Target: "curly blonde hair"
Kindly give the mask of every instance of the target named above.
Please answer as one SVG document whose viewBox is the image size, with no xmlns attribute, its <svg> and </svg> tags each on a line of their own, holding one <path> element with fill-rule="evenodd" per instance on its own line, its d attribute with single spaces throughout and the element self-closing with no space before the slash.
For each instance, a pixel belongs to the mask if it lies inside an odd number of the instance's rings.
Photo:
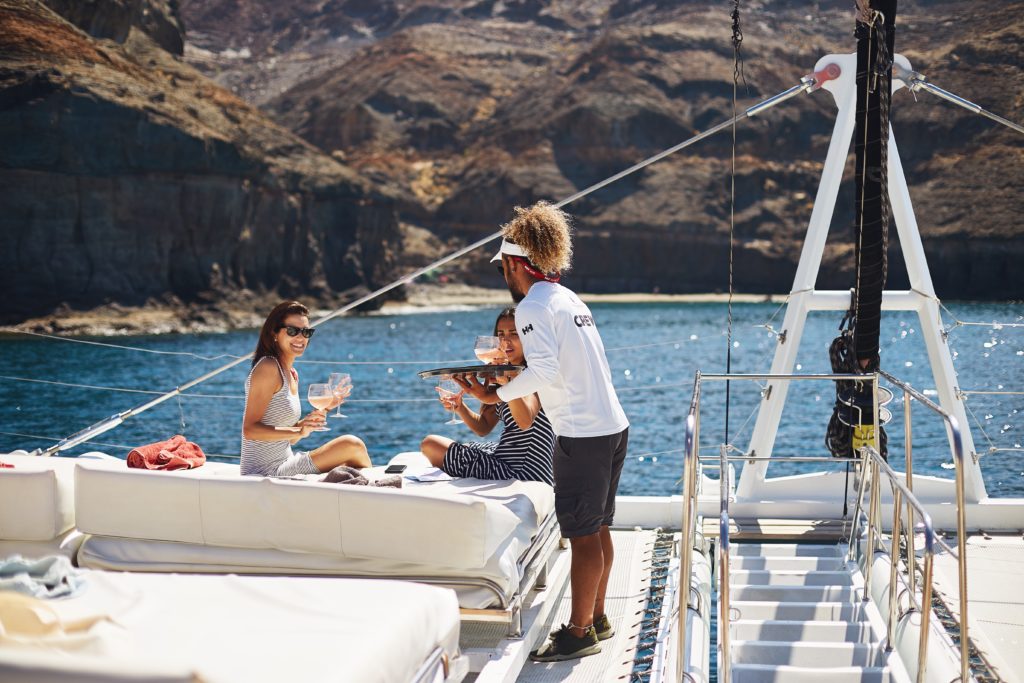
<svg viewBox="0 0 1024 683">
<path fill-rule="evenodd" d="M 502 226 L 502 236 L 507 240 L 523 248 L 532 263 L 544 273 L 559 273 L 568 270 L 571 264 L 572 251 L 570 217 L 560 209 L 545 201 L 541 201 L 528 208 L 514 207 L 515 215 L 511 221 Z"/>
</svg>

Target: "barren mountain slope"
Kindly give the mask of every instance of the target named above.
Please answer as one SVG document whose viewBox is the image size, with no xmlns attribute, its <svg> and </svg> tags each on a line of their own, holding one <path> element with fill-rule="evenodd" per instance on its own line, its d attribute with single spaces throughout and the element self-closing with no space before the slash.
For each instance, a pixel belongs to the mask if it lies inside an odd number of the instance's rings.
<svg viewBox="0 0 1024 683">
<path fill-rule="evenodd" d="M 563 197 L 731 115 L 732 86 L 731 28 L 726 6 L 709 8 L 709 3 L 632 0 L 579 2 L 358 1 L 273 3 L 260 0 L 182 1 L 190 41 L 189 58 L 252 101 L 268 107 L 277 120 L 400 197 L 402 218 L 445 239 L 466 240 L 494 230 L 516 204 Z M 1018 217 L 1024 210 L 1024 137 L 923 94 L 916 99 L 903 90 L 894 96 L 894 124 L 937 285 L 944 296 L 1005 298 L 1024 296 L 1024 275 L 1012 265 L 1024 254 L 1024 234 Z M 726 132 L 569 207 L 579 218 L 580 237 L 573 283 L 589 290 L 707 291 L 726 287 L 730 135 Z M 737 166 L 737 287 L 749 291 L 788 291 L 820 172 L 835 109 L 827 93 L 801 97 L 739 127 Z M 1024 120 L 1024 2 L 972 3 L 921 0 L 900 3 L 897 46 L 931 80 L 1014 120 Z M 741 108 L 791 86 L 824 54 L 854 50 L 850 2 L 743 2 L 743 76 L 739 94 Z M 852 185 L 848 181 L 839 202 L 821 285 L 848 287 Z M 906 284 L 898 265 L 893 265 L 893 287 Z M 466 277 L 485 272 L 468 262 Z"/>
</svg>

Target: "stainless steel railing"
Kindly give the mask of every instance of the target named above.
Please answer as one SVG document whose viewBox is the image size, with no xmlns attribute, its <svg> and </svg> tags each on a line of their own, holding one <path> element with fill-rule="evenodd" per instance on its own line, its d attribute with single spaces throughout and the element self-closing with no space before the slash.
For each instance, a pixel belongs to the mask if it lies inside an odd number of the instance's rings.
<svg viewBox="0 0 1024 683">
<path fill-rule="evenodd" d="M 829 380 L 850 380 L 871 382 L 873 386 L 874 415 L 878 415 L 878 375 L 829 374 L 825 375 L 719 374 L 703 374 L 698 371 L 695 376 L 693 393 L 686 423 L 682 498 L 683 506 L 682 528 L 684 537 L 680 568 L 680 586 L 688 586 L 692 569 L 692 539 L 696 531 L 696 492 L 697 462 L 702 459 L 699 452 L 701 386 L 704 380 L 717 381 L 744 380 L 750 381 Z M 730 461 L 766 460 L 763 456 L 729 456 L 729 444 L 723 444 L 719 451 L 720 483 L 718 601 L 718 641 L 717 654 L 719 683 L 728 683 L 730 679 L 730 642 L 729 624 L 730 602 L 730 573 L 729 504 L 730 486 L 728 465 Z M 684 592 L 681 587 L 678 630 L 680 653 L 676 677 L 681 680 L 686 641 Z M 835 462 L 843 459 L 806 457 L 808 458 L 785 458 L 778 460 L 809 462 Z M 877 429 L 875 448 L 879 448 Z"/>
<path fill-rule="evenodd" d="M 952 447 L 956 478 L 956 553 L 949 553 L 956 557 L 959 598 L 959 628 L 961 632 L 961 681 L 970 680 L 971 661 L 969 652 L 970 644 L 968 636 L 967 565 L 967 514 L 964 492 L 964 440 L 957 419 L 924 394 L 898 378 L 880 369 L 879 374 L 892 384 L 903 390 L 903 428 L 906 469 L 906 486 L 912 496 L 913 488 L 913 454 L 911 432 L 911 400 L 917 400 L 942 419 L 946 426 Z M 913 589 L 918 562 L 913 545 L 913 509 L 908 505 L 907 558 L 911 592 Z M 894 541 L 899 538 L 894 529 L 893 536 Z M 926 604 L 931 605 L 931 600 Z"/>
<path fill-rule="evenodd" d="M 728 683 L 731 679 L 730 626 L 730 550 L 729 527 L 730 523 L 729 506 L 730 488 L 728 464 L 728 447 L 724 443 L 719 450 L 720 467 L 719 561 L 718 626 L 718 680 L 722 683 Z"/>
<path fill-rule="evenodd" d="M 699 454 L 699 437 L 700 423 L 699 406 L 701 386 L 701 374 L 698 370 L 695 376 L 693 394 L 685 425 L 684 464 L 683 469 L 681 544 L 680 580 L 678 586 L 678 652 L 676 672 L 676 680 L 683 681 L 687 639 L 686 620 L 692 572 L 693 543 L 696 536 L 696 523 L 697 515 L 696 500 L 697 466 Z"/>
<path fill-rule="evenodd" d="M 920 600 L 914 590 L 909 591 L 910 604 L 921 613 L 916 680 L 920 683 L 925 681 L 930 630 L 931 603 L 933 591 L 933 565 L 936 546 L 940 546 L 959 560 L 959 555 L 936 535 L 931 517 L 907 485 L 874 448 L 866 446 L 861 449 L 866 471 L 862 471 L 857 507 L 853 519 L 855 530 L 863 511 L 862 506 L 864 491 L 870 485 L 870 496 L 866 515 L 867 527 L 867 540 L 864 552 L 865 600 L 870 600 L 871 577 L 875 550 L 887 551 L 881 542 L 882 528 L 880 485 L 883 476 L 888 480 L 892 489 L 893 503 L 889 553 L 890 571 L 888 593 L 887 641 L 891 647 L 899 618 L 898 609 L 899 589 L 897 583 L 900 537 L 903 532 L 902 516 L 904 501 L 909 508 L 917 511 L 920 522 L 916 527 L 922 529 L 924 536 L 924 552 Z M 970 681 L 968 660 L 962 659 L 961 681 Z M 914 526 L 906 525 L 907 536 L 913 536 L 916 531 Z M 912 565 L 908 567 L 909 573 L 916 571 L 916 557 L 911 561 Z M 966 643 L 966 633 L 962 633 L 962 643 Z"/>
<path fill-rule="evenodd" d="M 864 570 L 868 591 L 870 587 L 874 549 L 882 543 L 880 481 L 884 474 L 893 490 L 893 518 L 891 534 L 889 606 L 889 643 L 894 635 L 897 604 L 896 582 L 901 534 L 906 537 L 908 553 L 907 570 L 911 602 L 923 614 L 918 653 L 918 680 L 923 682 L 926 666 L 935 546 L 940 546 L 957 560 L 959 572 L 961 681 L 970 681 L 969 645 L 967 621 L 967 586 L 963 448 L 960 428 L 956 418 L 905 382 L 884 371 L 872 374 L 848 375 L 696 374 L 689 412 L 687 416 L 682 496 L 684 543 L 681 566 L 681 586 L 687 585 L 692 568 L 692 539 L 696 531 L 697 504 L 696 497 L 697 466 L 699 461 L 713 459 L 700 457 L 700 407 L 703 382 L 739 380 L 764 381 L 849 380 L 872 383 L 874 424 L 878 425 L 879 405 L 879 382 L 882 377 L 903 391 L 906 473 L 903 482 L 880 455 L 880 429 L 875 430 L 874 445 L 862 448 L 862 457 L 853 459 L 863 464 L 859 489 L 850 536 L 850 552 L 853 557 L 858 522 L 862 513 L 865 489 L 870 481 L 871 490 L 867 520 L 867 557 Z M 915 399 L 942 417 L 949 432 L 956 468 L 957 551 L 936 536 L 930 515 L 913 493 L 913 475 L 911 403 Z M 716 459 L 720 469 L 718 643 L 718 681 L 728 683 L 730 671 L 729 633 L 730 585 L 729 495 L 728 462 L 770 459 L 781 461 L 842 461 L 846 459 L 808 457 L 774 458 L 763 456 L 729 455 L 729 444 L 723 444 Z M 681 590 L 679 617 L 680 677 L 686 639 L 684 594 Z M 914 539 L 916 527 L 922 527 L 925 538 L 923 566 L 919 568 Z M 918 570 L 922 575 L 921 600 L 916 593 Z M 903 523 L 902 508 L 906 504 L 907 524 Z"/>
</svg>

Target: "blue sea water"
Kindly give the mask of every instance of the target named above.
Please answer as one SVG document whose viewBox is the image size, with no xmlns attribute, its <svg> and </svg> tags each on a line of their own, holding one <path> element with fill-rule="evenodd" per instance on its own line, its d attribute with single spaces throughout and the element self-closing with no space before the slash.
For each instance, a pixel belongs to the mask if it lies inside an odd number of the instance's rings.
<svg viewBox="0 0 1024 683">
<path fill-rule="evenodd" d="M 490 332 L 498 306 L 471 309 L 337 318 L 321 326 L 298 367 L 303 398 L 307 385 L 337 370 L 351 373 L 355 389 L 344 411 L 350 418 L 328 420 L 333 432 L 312 436 L 301 444 L 309 448 L 347 431 L 365 439 L 375 463 L 384 463 L 396 452 L 415 450 L 424 435 L 435 432 L 457 439 L 476 439 L 464 425 L 448 426 L 431 382 L 419 379 L 416 371 L 473 360 L 473 337 Z M 31 337 L 10 337 L 0 340 L 0 452 L 40 447 L 153 397 L 147 394 L 112 391 L 103 387 L 163 392 L 225 364 L 230 358 L 203 360 L 192 356 L 243 355 L 255 347 L 255 330 L 217 334 L 184 334 L 95 340 L 165 352 L 157 354 Z M 613 380 L 631 424 L 629 456 L 619 490 L 624 495 L 666 495 L 677 491 L 682 462 L 683 422 L 691 396 L 694 372 L 724 372 L 726 351 L 726 305 L 719 303 L 647 303 L 643 304 L 594 304 L 592 308 L 608 352 Z M 99 449 L 124 458 L 128 448 L 182 433 L 219 459 L 238 459 L 244 382 L 249 366 L 247 361 L 190 390 L 195 395 L 174 399 L 132 418 L 70 454 Z M 970 425 L 990 496 L 1024 496 L 1024 451 L 988 451 L 1024 447 L 1024 396 L 1012 394 L 970 394 L 967 401 Z M 962 390 L 1024 391 L 1024 327 L 953 326 L 948 338 Z M 774 453 L 781 455 L 826 455 L 823 440 L 835 393 L 831 383 L 807 382 L 792 385 Z M 777 303 L 734 304 L 732 372 L 768 372 L 777 339 L 763 324 L 780 329 L 784 312 Z M 917 316 L 907 312 L 884 313 L 882 324 L 882 367 L 927 392 L 934 387 Z M 951 458 L 941 421 L 921 407 L 915 407 L 915 472 L 952 477 Z M 813 313 L 804 332 L 796 373 L 829 372 L 827 349 L 841 317 L 836 313 Z M 753 382 L 732 383 L 729 427 L 733 444 L 746 449 L 759 394 Z M 1022 324 L 1024 309 L 1020 304 L 946 303 L 956 320 Z M 707 383 L 702 414 L 702 447 L 713 447 L 723 440 L 724 383 Z M 889 430 L 891 457 L 902 459 L 902 410 L 897 397 Z M 769 477 L 808 470 L 813 466 L 776 465 L 769 468 Z M 12 377 L 87 386 L 91 388 L 18 381 Z"/>
</svg>

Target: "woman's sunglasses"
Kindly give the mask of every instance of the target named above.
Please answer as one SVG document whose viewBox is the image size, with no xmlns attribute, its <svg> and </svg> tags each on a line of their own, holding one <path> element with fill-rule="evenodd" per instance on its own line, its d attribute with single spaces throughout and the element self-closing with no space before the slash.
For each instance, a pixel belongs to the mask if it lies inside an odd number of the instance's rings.
<svg viewBox="0 0 1024 683">
<path fill-rule="evenodd" d="M 308 339 L 312 337 L 316 330 L 310 327 L 302 328 L 288 325 L 290 326 L 282 326 L 277 329 L 279 330 L 284 329 L 289 337 L 294 337 L 300 334 L 305 338 Z"/>
</svg>

